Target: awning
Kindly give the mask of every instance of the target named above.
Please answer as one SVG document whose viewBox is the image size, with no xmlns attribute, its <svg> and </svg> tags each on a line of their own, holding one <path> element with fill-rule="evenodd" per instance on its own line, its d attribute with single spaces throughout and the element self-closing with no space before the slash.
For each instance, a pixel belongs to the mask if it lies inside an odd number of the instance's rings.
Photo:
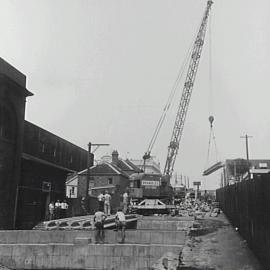
<svg viewBox="0 0 270 270">
<path fill-rule="evenodd" d="M 95 190 L 106 189 L 111 189 L 116 187 L 113 185 L 107 185 L 105 186 L 91 187 L 91 190 Z"/>
</svg>

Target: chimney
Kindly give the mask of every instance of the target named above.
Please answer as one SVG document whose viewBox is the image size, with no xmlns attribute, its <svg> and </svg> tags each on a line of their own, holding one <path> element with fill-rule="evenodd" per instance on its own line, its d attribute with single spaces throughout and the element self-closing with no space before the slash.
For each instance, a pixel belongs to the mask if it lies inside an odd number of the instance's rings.
<svg viewBox="0 0 270 270">
<path fill-rule="evenodd" d="M 118 159 L 119 161 L 118 157 L 119 155 L 117 151 L 117 150 L 114 150 L 112 153 L 112 163 L 116 165 L 118 164 Z"/>
</svg>

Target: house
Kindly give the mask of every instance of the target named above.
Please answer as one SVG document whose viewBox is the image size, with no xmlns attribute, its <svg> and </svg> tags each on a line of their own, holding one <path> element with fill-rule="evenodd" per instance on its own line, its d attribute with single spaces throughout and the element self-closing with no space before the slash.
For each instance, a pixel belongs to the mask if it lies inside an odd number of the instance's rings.
<svg viewBox="0 0 270 270">
<path fill-rule="evenodd" d="M 140 169 L 146 173 L 144 174 L 153 174 L 162 175 L 160 167 L 160 163 L 158 163 L 151 157 L 150 159 L 146 159 L 144 165 L 144 160 L 140 159 L 130 159 L 130 162 Z"/>
<path fill-rule="evenodd" d="M 227 159 L 224 164 L 224 168 L 221 176 L 222 186 L 230 185 L 250 178 L 253 179 L 256 174 L 256 180 L 261 175 L 270 173 L 270 160 L 266 159 L 253 159 L 249 160 L 249 164 L 246 159 Z"/>
<path fill-rule="evenodd" d="M 88 170 L 86 169 L 80 172 L 75 174 L 68 177 L 66 183 L 66 196 L 70 198 L 76 198 L 85 197 L 87 193 L 86 186 L 87 188 L 87 176 L 89 172 L 89 180 L 88 195 L 96 197 L 101 193 L 103 193 L 107 190 L 112 196 L 112 208 L 115 208 L 121 205 L 120 204 L 121 196 L 129 186 L 130 180 L 130 175 L 136 172 L 140 172 L 140 169 L 128 160 L 124 160 L 120 159 L 117 151 L 113 151 L 111 157 L 106 156 L 99 162 Z"/>
</svg>

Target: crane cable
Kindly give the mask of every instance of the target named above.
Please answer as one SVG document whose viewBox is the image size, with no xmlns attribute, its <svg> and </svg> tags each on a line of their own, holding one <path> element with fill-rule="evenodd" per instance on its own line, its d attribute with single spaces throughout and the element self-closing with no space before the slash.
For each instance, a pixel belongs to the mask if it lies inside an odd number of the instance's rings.
<svg viewBox="0 0 270 270">
<path fill-rule="evenodd" d="M 171 105 L 177 89 L 180 82 L 183 76 L 185 68 L 186 68 L 188 61 L 189 57 L 191 53 L 192 46 L 190 46 L 190 47 L 183 63 L 179 71 L 176 79 L 173 86 L 169 96 L 167 102 L 164 107 L 162 114 L 158 122 L 153 135 L 149 144 L 148 149 L 147 147 L 147 152 L 150 153 L 155 143 L 161 128 L 163 124 L 166 117 L 168 111 Z"/>
<path fill-rule="evenodd" d="M 214 132 L 213 125 L 214 119 L 213 115 L 214 111 L 213 100 L 213 89 L 212 70 L 212 35 L 211 24 L 212 26 L 211 13 L 209 16 L 209 26 L 208 24 L 209 29 L 208 34 L 209 32 L 209 113 L 210 131 L 209 135 L 208 146 L 206 162 L 205 169 L 209 164 L 210 154 L 211 144 L 213 140 L 215 153 L 216 162 L 218 162 L 219 158 L 219 154 L 217 146 L 216 139 Z"/>
</svg>

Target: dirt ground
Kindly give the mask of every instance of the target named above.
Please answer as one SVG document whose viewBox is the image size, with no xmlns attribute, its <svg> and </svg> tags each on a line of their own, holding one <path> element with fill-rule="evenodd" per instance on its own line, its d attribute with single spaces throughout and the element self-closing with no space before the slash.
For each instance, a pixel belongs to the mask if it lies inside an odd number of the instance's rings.
<svg viewBox="0 0 270 270">
<path fill-rule="evenodd" d="M 195 221 L 195 228 L 191 230 L 182 253 L 183 266 L 179 269 L 186 269 L 225 270 L 261 270 L 263 269 L 253 254 L 248 247 L 246 242 L 230 224 L 224 215 L 221 214 L 217 217 L 206 217 L 203 219 Z"/>
</svg>

